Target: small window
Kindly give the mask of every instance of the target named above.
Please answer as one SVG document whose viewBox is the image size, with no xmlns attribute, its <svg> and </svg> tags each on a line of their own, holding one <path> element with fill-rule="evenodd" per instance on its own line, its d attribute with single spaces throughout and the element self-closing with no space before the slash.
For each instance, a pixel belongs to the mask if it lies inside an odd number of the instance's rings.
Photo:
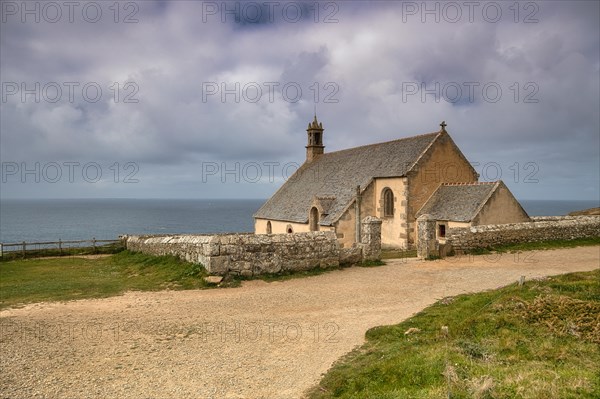
<svg viewBox="0 0 600 399">
<path fill-rule="evenodd" d="M 442 238 L 446 237 L 446 225 L 442 224 L 440 224 L 439 227 L 439 237 Z"/>
<path fill-rule="evenodd" d="M 392 190 L 388 188 L 385 188 L 383 192 L 383 199 L 384 216 L 387 217 L 392 217 L 394 214 L 394 196 Z"/>
<path fill-rule="evenodd" d="M 292 234 L 293 232 L 292 226 L 288 224 L 286 228 L 286 230 L 288 234 Z"/>
<path fill-rule="evenodd" d="M 270 221 L 267 222 L 266 230 L 266 234 L 272 234 L 272 226 Z"/>
</svg>

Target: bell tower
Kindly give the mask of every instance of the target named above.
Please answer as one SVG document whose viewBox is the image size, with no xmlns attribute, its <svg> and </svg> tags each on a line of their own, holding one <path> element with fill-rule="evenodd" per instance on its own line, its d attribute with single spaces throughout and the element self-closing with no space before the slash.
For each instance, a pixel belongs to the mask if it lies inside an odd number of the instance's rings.
<svg viewBox="0 0 600 399">
<path fill-rule="evenodd" d="M 307 133 L 308 138 L 308 142 L 306 148 L 306 162 L 311 162 L 319 156 L 324 153 L 323 136 L 323 132 L 324 130 L 322 124 L 318 122 L 315 114 L 313 122 L 308 124 Z"/>
</svg>

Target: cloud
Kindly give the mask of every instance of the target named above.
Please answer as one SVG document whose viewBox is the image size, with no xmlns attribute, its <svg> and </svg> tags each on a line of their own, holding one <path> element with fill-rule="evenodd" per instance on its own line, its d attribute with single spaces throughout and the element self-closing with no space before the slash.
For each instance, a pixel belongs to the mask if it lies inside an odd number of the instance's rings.
<svg viewBox="0 0 600 399">
<path fill-rule="evenodd" d="M 81 3 L 70 23 L 65 12 L 57 23 L 35 20 L 4 12 L 1 28 L 2 107 L 0 156 L 3 162 L 95 161 L 104 164 L 136 162 L 149 185 L 131 185 L 125 195 L 123 186 L 102 185 L 104 196 L 189 196 L 207 196 L 206 185 L 191 184 L 204 162 L 234 164 L 238 162 L 303 162 L 306 126 L 316 108 L 325 128 L 326 151 L 435 131 L 445 119 L 450 133 L 470 160 L 500 163 L 508 184 L 520 197 L 598 198 L 600 74 L 598 2 L 520 2 L 518 11 L 500 2 L 502 14 L 497 22 L 489 22 L 493 10 L 483 3 L 471 13 L 463 6 L 461 18 L 455 24 L 448 3 L 431 3 L 429 13 L 422 2 L 328 2 L 310 3 L 280 2 L 271 19 L 261 2 L 261 17 L 255 20 L 252 7 L 243 2 L 228 2 L 224 12 L 221 2 L 143 2 L 119 4 L 118 15 L 105 3 L 99 3 L 103 16 L 95 23 L 87 22 L 81 13 L 88 3 Z M 8 181 L 9 195 L 85 196 L 99 193 L 85 185 L 71 184 L 55 191 Z M 543 181 L 534 186 L 510 181 L 511 165 L 535 162 Z M 276 189 L 281 180 L 243 187 L 254 196 L 266 197 Z M 239 183 L 211 185 L 210 196 L 238 196 Z M 63 90 L 57 101 L 53 101 L 57 84 Z M 154 184 L 168 177 L 170 185 Z M 291 13 L 301 9 L 300 19 Z"/>
</svg>

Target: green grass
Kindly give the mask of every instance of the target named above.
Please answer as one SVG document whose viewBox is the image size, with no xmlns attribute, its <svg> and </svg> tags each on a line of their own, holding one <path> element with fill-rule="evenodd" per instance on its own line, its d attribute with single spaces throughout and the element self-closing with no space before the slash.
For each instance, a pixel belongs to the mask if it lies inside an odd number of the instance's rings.
<svg viewBox="0 0 600 399">
<path fill-rule="evenodd" d="M 72 300 L 76 299 L 108 297 L 121 294 L 130 290 L 149 291 L 167 289 L 184 289 L 207 288 L 216 286 L 204 281 L 202 277 L 209 275 L 203 266 L 182 261 L 173 256 L 162 256 L 158 257 L 123 251 L 108 257 L 89 259 L 73 256 L 30 259 L 4 259 L 0 264 L 0 309 L 36 302 Z M 268 282 L 281 281 L 319 275 L 336 270 L 342 270 L 342 267 L 322 268 L 317 267 L 306 271 L 283 272 L 276 274 L 267 274 L 245 278 L 240 276 L 227 276 L 219 286 L 224 287 L 237 287 L 245 280 L 261 279 Z M 358 264 L 363 267 L 372 267 L 386 264 L 380 260 Z"/>
<path fill-rule="evenodd" d="M 600 237 L 594 237 L 592 238 L 580 238 L 572 240 L 551 240 L 539 242 L 531 242 L 501 245 L 490 248 L 480 248 L 469 250 L 468 252 L 475 255 L 484 254 L 488 254 L 493 251 L 502 253 L 509 252 L 535 250 L 546 250 L 564 248 L 571 248 L 585 246 L 591 246 L 600 245 Z"/>
<path fill-rule="evenodd" d="M 600 398 L 600 269 L 592 272 L 571 274 L 553 277 L 543 281 L 528 281 L 522 288 L 515 284 L 498 290 L 444 299 L 398 325 L 373 328 L 366 333 L 367 342 L 337 362 L 310 394 L 309 398 L 400 398 L 404 399 L 421 398 L 506 398 L 537 399 Z M 405 335 L 411 327 L 421 331 Z M 441 330 L 442 326 L 448 326 L 448 336 Z"/>
<path fill-rule="evenodd" d="M 205 288 L 210 286 L 201 278 L 208 274 L 201 265 L 184 262 L 173 256 L 157 257 L 124 251 L 114 255 L 93 259 L 71 257 L 13 260 L 0 263 L 0 309 L 33 302 L 71 300 L 76 299 L 106 297 L 120 294 L 130 290 L 149 291 L 167 289 L 182 289 Z"/>
</svg>

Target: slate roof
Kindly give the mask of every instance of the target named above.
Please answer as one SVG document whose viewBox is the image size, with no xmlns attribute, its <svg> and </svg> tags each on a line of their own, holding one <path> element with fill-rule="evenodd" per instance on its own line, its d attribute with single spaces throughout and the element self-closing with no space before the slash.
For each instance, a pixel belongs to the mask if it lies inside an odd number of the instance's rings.
<svg viewBox="0 0 600 399">
<path fill-rule="evenodd" d="M 309 163 L 304 163 L 260 209 L 254 214 L 255 218 L 269 219 L 302 223 L 307 223 L 310 208 L 315 196 L 333 198 L 328 205 L 327 213 L 320 218 L 320 225 L 330 225 L 337 221 L 354 199 L 357 185 L 363 190 L 369 185 L 373 178 L 405 176 L 431 144 L 443 133 L 437 132 L 376 144 L 362 146 L 324 154 Z"/>
<path fill-rule="evenodd" d="M 494 192 L 502 183 L 498 181 L 496 182 L 460 183 L 445 183 L 439 186 L 417 213 L 417 217 L 427 213 L 437 220 L 447 220 L 459 222 L 469 222 L 473 220 Z"/>
</svg>

